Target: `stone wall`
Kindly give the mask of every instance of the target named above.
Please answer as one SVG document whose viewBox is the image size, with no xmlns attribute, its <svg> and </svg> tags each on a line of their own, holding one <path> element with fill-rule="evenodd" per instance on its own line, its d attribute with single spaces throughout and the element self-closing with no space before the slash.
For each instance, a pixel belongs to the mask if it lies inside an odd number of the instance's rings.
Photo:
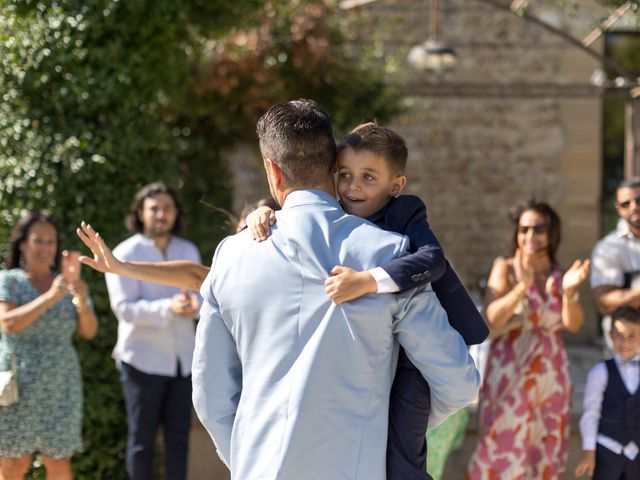
<svg viewBox="0 0 640 480">
<path fill-rule="evenodd" d="M 589 79 L 598 62 L 567 42 L 516 16 L 472 0 L 440 0 L 440 37 L 455 47 L 459 60 L 456 68 L 441 75 L 415 72 L 403 61 L 409 48 L 425 40 L 427 33 L 427 2 L 423 0 L 380 0 L 374 3 L 345 12 L 353 23 L 353 47 L 356 52 L 364 45 L 374 46 L 381 56 L 395 56 L 397 68 L 389 73 L 402 81 L 406 88 L 406 111 L 389 125 L 405 137 L 410 151 L 407 192 L 419 195 L 427 202 L 431 224 L 460 275 L 472 291 L 487 276 L 495 256 L 506 253 L 510 228 L 507 215 L 510 207 L 520 199 L 532 195 L 550 202 L 560 213 L 564 223 L 564 237 L 560 253 L 561 263 L 566 267 L 576 258 L 586 258 L 599 235 L 599 208 L 601 163 L 601 93 L 589 84 Z M 237 207 L 245 199 L 254 200 L 267 192 L 259 155 L 253 147 L 242 147 L 231 155 L 234 167 Z M 594 5 L 581 16 L 566 16 L 550 7 L 541 13 L 579 38 L 590 31 L 602 10 Z M 595 313 L 588 288 L 583 288 L 583 297 L 591 322 L 576 339 L 593 336 L 596 331 Z M 533 7 L 550 6 L 553 2 L 533 1 Z"/>
</svg>

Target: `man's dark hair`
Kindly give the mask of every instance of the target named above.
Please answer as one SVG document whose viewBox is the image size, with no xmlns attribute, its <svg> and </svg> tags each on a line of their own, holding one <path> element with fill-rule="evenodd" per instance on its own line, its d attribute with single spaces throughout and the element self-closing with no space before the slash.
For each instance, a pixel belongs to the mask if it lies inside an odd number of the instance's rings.
<svg viewBox="0 0 640 480">
<path fill-rule="evenodd" d="M 333 173 L 335 167 L 336 147 L 329 114 L 313 100 L 300 99 L 274 105 L 259 119 L 256 129 L 263 158 L 271 160 L 279 166 L 288 185 L 293 186 L 313 185 L 323 181 Z"/>
<path fill-rule="evenodd" d="M 640 310 L 627 305 L 616 308 L 611 315 L 612 322 L 612 326 L 617 321 L 626 321 L 632 323 L 636 325 L 640 325 Z"/>
<path fill-rule="evenodd" d="M 30 229 L 33 225 L 39 222 L 47 223 L 51 225 L 55 228 L 56 234 L 57 248 L 54 261 L 53 269 L 58 271 L 60 262 L 61 250 L 59 231 L 57 220 L 51 213 L 45 211 L 33 210 L 27 212 L 17 223 L 13 229 L 10 236 L 10 246 L 8 254 L 8 265 L 9 269 L 18 268 L 22 266 L 22 253 L 20 249 L 20 244 L 26 240 Z"/>
<path fill-rule="evenodd" d="M 525 211 L 534 211 L 541 215 L 545 218 L 548 240 L 547 253 L 552 264 L 558 265 L 556 257 L 557 252 L 561 239 L 561 222 L 560 218 L 553 208 L 547 203 L 533 199 L 528 199 L 517 204 L 510 212 L 511 221 L 513 222 L 513 229 L 511 251 L 511 255 L 514 255 L 518 248 L 518 229 L 520 218 Z"/>
<path fill-rule="evenodd" d="M 143 207 L 145 199 L 161 194 L 166 194 L 172 197 L 177 210 L 177 215 L 171 233 L 176 234 L 180 232 L 183 226 L 182 217 L 182 209 L 177 194 L 174 189 L 166 185 L 164 182 L 159 181 L 144 186 L 136 193 L 125 220 L 125 225 L 130 232 L 142 233 L 145 227 L 139 217 L 138 213 Z"/>
<path fill-rule="evenodd" d="M 630 177 L 632 178 L 625 179 L 620 182 L 617 187 L 617 190 L 625 188 L 632 189 L 636 188 L 640 188 L 640 177 Z"/>
<path fill-rule="evenodd" d="M 369 151 L 382 157 L 386 162 L 391 172 L 399 175 L 403 174 L 405 169 L 408 155 L 408 151 L 404 139 L 398 134 L 389 128 L 381 126 L 373 122 L 369 122 L 358 126 L 355 128 L 341 140 L 338 146 L 338 154 L 346 148 L 350 148 L 357 152 L 360 151 Z"/>
</svg>

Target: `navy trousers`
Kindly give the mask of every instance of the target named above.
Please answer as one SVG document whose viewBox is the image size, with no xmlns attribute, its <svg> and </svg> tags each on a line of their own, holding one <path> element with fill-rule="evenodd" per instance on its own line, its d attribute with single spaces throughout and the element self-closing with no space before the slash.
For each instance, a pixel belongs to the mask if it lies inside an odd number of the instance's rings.
<svg viewBox="0 0 640 480">
<path fill-rule="evenodd" d="M 636 480 L 640 479 L 640 453 L 634 460 L 630 460 L 622 454 L 617 454 L 598 444 L 596 446 L 596 464 L 592 480 Z"/>
<path fill-rule="evenodd" d="M 182 376 L 179 368 L 177 377 L 146 374 L 123 362 L 121 366 L 120 375 L 123 388 L 128 424 L 128 435 L 125 461 L 127 474 L 131 480 L 153 480 L 153 459 L 154 441 L 159 424 L 163 427 L 165 454 L 165 480 L 186 480 L 187 458 L 192 407 L 191 396 L 191 376 Z"/>
<path fill-rule="evenodd" d="M 389 425 L 387 449 L 387 480 L 431 480 L 426 471 L 426 454 L 427 448 L 425 435 L 428 424 L 430 409 L 430 389 L 428 384 L 417 368 L 413 365 L 406 355 L 404 349 L 400 348 L 397 370 L 391 390 L 389 410 Z"/>
</svg>

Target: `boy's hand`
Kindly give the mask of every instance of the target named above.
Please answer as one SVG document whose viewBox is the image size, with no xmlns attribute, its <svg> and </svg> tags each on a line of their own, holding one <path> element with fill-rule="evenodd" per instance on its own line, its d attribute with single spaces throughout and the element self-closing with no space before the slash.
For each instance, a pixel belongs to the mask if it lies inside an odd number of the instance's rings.
<svg viewBox="0 0 640 480">
<path fill-rule="evenodd" d="M 259 207 L 248 215 L 245 220 L 247 226 L 250 230 L 252 239 L 259 242 L 266 240 L 270 233 L 270 225 L 275 223 L 276 219 L 274 210 L 267 206 Z"/>
<path fill-rule="evenodd" d="M 586 473 L 589 477 L 593 476 L 595 465 L 595 451 L 591 450 L 583 450 L 583 453 L 575 472 L 576 477 L 580 477 Z"/>
<path fill-rule="evenodd" d="M 377 293 L 377 283 L 371 274 L 367 271 L 359 272 L 347 267 L 339 266 L 335 266 L 330 273 L 332 276 L 325 280 L 325 290 L 334 303 L 339 304 L 358 298 L 369 293 Z"/>
</svg>

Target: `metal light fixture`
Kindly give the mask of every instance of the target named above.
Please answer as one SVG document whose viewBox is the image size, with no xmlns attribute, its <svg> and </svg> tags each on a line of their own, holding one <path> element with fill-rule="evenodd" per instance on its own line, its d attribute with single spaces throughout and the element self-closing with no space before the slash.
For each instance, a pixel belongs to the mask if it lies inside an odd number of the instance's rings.
<svg viewBox="0 0 640 480">
<path fill-rule="evenodd" d="M 456 54 L 453 48 L 438 39 L 438 0 L 429 0 L 429 33 L 426 41 L 411 48 L 407 57 L 408 62 L 417 70 L 430 72 L 438 74 L 453 67 L 457 61 Z"/>
</svg>

